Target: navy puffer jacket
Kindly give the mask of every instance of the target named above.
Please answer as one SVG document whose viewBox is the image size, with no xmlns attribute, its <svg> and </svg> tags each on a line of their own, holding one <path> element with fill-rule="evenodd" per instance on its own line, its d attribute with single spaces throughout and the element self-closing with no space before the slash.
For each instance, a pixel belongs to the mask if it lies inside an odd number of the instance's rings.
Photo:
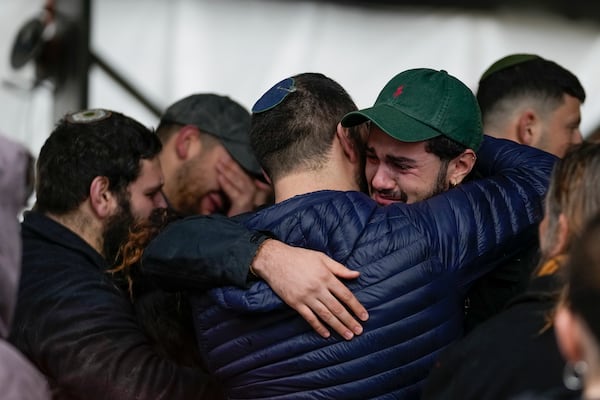
<svg viewBox="0 0 600 400">
<path fill-rule="evenodd" d="M 209 367 L 224 383 L 231 399 L 418 399 L 422 384 L 439 352 L 461 335 L 464 293 L 471 282 L 516 252 L 536 234 L 537 225 L 543 214 L 543 198 L 555 158 L 538 150 L 503 140 L 486 138 L 479 152 L 478 170 L 489 178 L 471 182 L 422 202 L 410 205 L 402 204 L 380 207 L 362 193 L 326 191 L 298 196 L 252 215 L 245 223 L 247 227 L 272 231 L 282 240 L 288 243 L 322 251 L 348 267 L 361 271 L 360 278 L 347 284 L 371 314 L 361 335 L 348 342 L 336 334 L 326 340 L 316 334 L 305 321 L 281 301 L 263 281 L 246 290 L 230 287 L 218 289 L 205 296 L 194 298 L 195 320 L 200 345 L 207 358 Z"/>
</svg>

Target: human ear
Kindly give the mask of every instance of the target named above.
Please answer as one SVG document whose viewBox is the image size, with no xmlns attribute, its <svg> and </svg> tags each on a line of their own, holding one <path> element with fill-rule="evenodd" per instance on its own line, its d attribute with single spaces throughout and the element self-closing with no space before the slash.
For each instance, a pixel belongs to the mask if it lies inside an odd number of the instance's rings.
<svg viewBox="0 0 600 400">
<path fill-rule="evenodd" d="M 538 119 L 536 114 L 533 110 L 529 109 L 521 114 L 518 120 L 517 127 L 517 141 L 521 144 L 529 145 L 533 145 L 534 141 L 535 131 L 535 126 Z"/>
<path fill-rule="evenodd" d="M 113 193 L 109 189 L 109 179 L 104 176 L 96 176 L 92 181 L 90 185 L 90 193 L 89 198 L 91 207 L 94 213 L 101 219 L 107 218 L 113 214 L 116 203 Z"/>
<path fill-rule="evenodd" d="M 336 128 L 336 135 L 341 145 L 343 151 L 346 157 L 353 163 L 358 162 L 359 158 L 359 153 L 357 153 L 361 150 L 357 148 L 357 144 L 355 140 L 351 137 L 349 129 L 342 126 L 339 122 Z"/>
<path fill-rule="evenodd" d="M 467 149 L 454 159 L 450 161 L 448 169 L 448 177 L 451 188 L 461 183 L 468 174 L 470 173 L 474 166 L 476 161 L 476 156 L 475 152 L 471 149 Z"/>
<path fill-rule="evenodd" d="M 191 155 L 192 146 L 196 143 L 201 147 L 201 142 L 199 139 L 199 132 L 197 128 L 191 125 L 187 125 L 182 127 L 179 131 L 175 133 L 175 146 L 177 157 L 184 160 L 190 157 Z"/>
</svg>

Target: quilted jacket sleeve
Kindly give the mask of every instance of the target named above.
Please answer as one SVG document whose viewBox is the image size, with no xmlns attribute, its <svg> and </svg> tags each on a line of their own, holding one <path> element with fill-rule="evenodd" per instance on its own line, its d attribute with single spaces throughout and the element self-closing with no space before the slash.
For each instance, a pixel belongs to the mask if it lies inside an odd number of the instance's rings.
<svg viewBox="0 0 600 400">
<path fill-rule="evenodd" d="M 462 185 L 446 193 L 423 202 L 415 209 L 421 216 L 415 220 L 424 222 L 424 229 L 435 249 L 443 265 L 450 269 L 460 269 L 459 283 L 468 284 L 520 249 L 525 239 L 537 234 L 537 226 L 543 216 L 544 198 L 556 157 L 532 147 L 517 144 L 511 141 L 493 138 L 486 136 L 478 153 L 477 171 L 485 177 Z"/>
</svg>

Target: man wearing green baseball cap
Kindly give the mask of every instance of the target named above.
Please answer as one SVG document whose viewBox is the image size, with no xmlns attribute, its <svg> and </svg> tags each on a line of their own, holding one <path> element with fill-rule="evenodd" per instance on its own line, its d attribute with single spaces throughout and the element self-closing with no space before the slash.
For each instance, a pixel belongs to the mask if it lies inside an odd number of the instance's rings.
<svg viewBox="0 0 600 400">
<path fill-rule="evenodd" d="M 469 175 L 475 163 L 476 154 L 483 136 L 482 123 L 478 104 L 471 90 L 460 81 L 446 72 L 427 69 L 413 69 L 398 74 L 388 82 L 379 95 L 373 107 L 350 113 L 342 119 L 342 124 L 348 127 L 369 121 L 370 127 L 366 153 L 366 175 L 372 198 L 382 205 L 400 202 L 410 203 L 427 199 L 457 185 Z M 533 237 L 531 242 L 524 245 L 521 253 L 503 263 L 475 282 L 465 297 L 465 332 L 470 331 L 482 322 L 503 309 L 510 299 L 525 289 L 537 255 L 537 243 Z"/>
<path fill-rule="evenodd" d="M 477 150 L 483 138 L 483 133 L 479 107 L 470 89 L 458 79 L 450 75 L 446 71 L 421 68 L 408 70 L 398 74 L 386 84 L 372 107 L 347 114 L 342 120 L 342 126 L 351 127 L 368 121 L 370 125 L 366 154 L 367 160 L 365 171 L 371 195 L 382 206 L 398 201 L 411 203 L 429 198 L 459 184 L 470 173 L 475 163 Z"/>
</svg>

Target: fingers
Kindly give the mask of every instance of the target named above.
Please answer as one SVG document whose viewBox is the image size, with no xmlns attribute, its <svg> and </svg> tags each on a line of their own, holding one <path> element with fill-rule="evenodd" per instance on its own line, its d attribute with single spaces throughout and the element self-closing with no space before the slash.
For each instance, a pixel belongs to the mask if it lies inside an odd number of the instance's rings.
<svg viewBox="0 0 600 400">
<path fill-rule="evenodd" d="M 363 321 L 368 320 L 368 313 L 366 310 L 354 295 L 348 288 L 337 279 L 333 279 L 329 289 L 337 299 L 347 306 L 353 314 Z M 325 264 L 331 272 L 339 278 L 346 279 L 356 279 L 360 274 L 358 271 L 354 271 L 349 269 L 343 265 L 329 258 L 325 258 Z"/>
<path fill-rule="evenodd" d="M 218 173 L 217 177 L 222 190 L 230 200 L 231 204 L 231 208 L 228 214 L 230 216 L 253 210 L 258 207 L 272 202 L 273 191 L 270 185 L 253 178 L 246 173 L 237 162 L 227 155 L 217 161 L 216 169 Z"/>
<path fill-rule="evenodd" d="M 336 298 L 330 295 L 327 298 L 313 305 L 313 309 L 322 321 L 347 340 L 351 340 L 355 335 L 360 335 L 363 331 L 362 327 L 342 305 Z"/>
<path fill-rule="evenodd" d="M 251 191 L 253 197 L 256 188 L 253 181 L 235 161 L 229 158 L 230 159 L 221 159 L 217 161 L 216 168 L 219 174 L 219 178 L 223 180 L 223 181 L 232 192 L 232 194 L 238 195 L 247 191 Z"/>
<path fill-rule="evenodd" d="M 349 269 L 343 265 L 334 261 L 330 259 L 326 259 L 325 262 L 326 265 L 331 272 L 339 278 L 346 279 L 353 279 L 357 278 L 360 274 L 360 272 Z"/>
<path fill-rule="evenodd" d="M 300 316 L 305 319 L 314 330 L 321 336 L 325 338 L 330 337 L 330 332 L 325 326 L 313 312 L 309 307 L 303 306 L 295 310 L 300 314 Z"/>
<path fill-rule="evenodd" d="M 272 186 L 268 184 L 257 179 L 254 179 L 254 183 L 256 188 L 256 192 L 254 198 L 254 206 L 259 207 L 265 204 L 273 202 L 273 191 Z"/>
<path fill-rule="evenodd" d="M 319 293 L 317 295 L 318 302 L 312 303 L 312 308 L 323 322 L 349 341 L 353 336 L 362 334 L 363 330 L 362 326 L 353 316 L 344 305 L 348 306 L 352 312 L 364 321 L 368 318 L 368 314 L 366 310 L 360 303 L 349 289 L 341 282 L 330 274 L 327 279 L 323 281 L 325 284 L 321 285 Z"/>
<path fill-rule="evenodd" d="M 330 332 L 326 326 L 328 326 L 340 335 L 346 340 L 350 340 L 356 335 L 360 335 L 363 330 L 359 323 L 351 316 L 337 300 L 331 298 L 325 303 L 317 299 L 308 306 L 300 306 L 296 310 L 309 324 L 318 334 L 325 338 L 330 337 Z"/>
<path fill-rule="evenodd" d="M 256 190 L 253 180 L 248 176 L 234 160 L 230 158 L 225 158 L 218 161 L 216 165 L 218 182 L 221 188 L 230 201 L 231 205 L 227 216 L 233 216 L 245 212 L 254 210 L 254 201 Z"/>
<path fill-rule="evenodd" d="M 216 164 L 218 172 L 224 175 L 233 180 L 247 174 L 243 170 L 235 160 L 228 156 L 223 156 L 218 159 Z"/>
<path fill-rule="evenodd" d="M 368 314 L 366 310 L 359 302 L 351 291 L 337 278 L 336 274 L 353 278 L 358 277 L 358 272 L 352 271 L 321 253 L 311 250 L 293 247 L 286 245 L 274 240 L 268 240 L 259 251 L 253 267 L 258 273 L 287 304 L 294 309 L 323 337 L 330 337 L 329 327 L 346 339 L 349 340 L 363 332 L 363 328 L 351 313 L 363 321 L 368 320 Z"/>
<path fill-rule="evenodd" d="M 340 282 L 336 280 L 330 290 L 334 297 L 347 306 L 350 311 L 362 321 L 368 320 L 369 316 L 367 311 L 350 290 Z M 360 329 L 360 333 L 355 329 L 352 330 L 357 334 L 362 333 L 362 327 L 355 321 L 344 307 L 342 307 L 344 312 L 337 313 L 336 310 L 332 310 L 342 321 L 346 326 L 350 326 L 349 323 L 355 323 Z M 337 308 L 337 305 L 331 304 L 328 309 Z"/>
</svg>

